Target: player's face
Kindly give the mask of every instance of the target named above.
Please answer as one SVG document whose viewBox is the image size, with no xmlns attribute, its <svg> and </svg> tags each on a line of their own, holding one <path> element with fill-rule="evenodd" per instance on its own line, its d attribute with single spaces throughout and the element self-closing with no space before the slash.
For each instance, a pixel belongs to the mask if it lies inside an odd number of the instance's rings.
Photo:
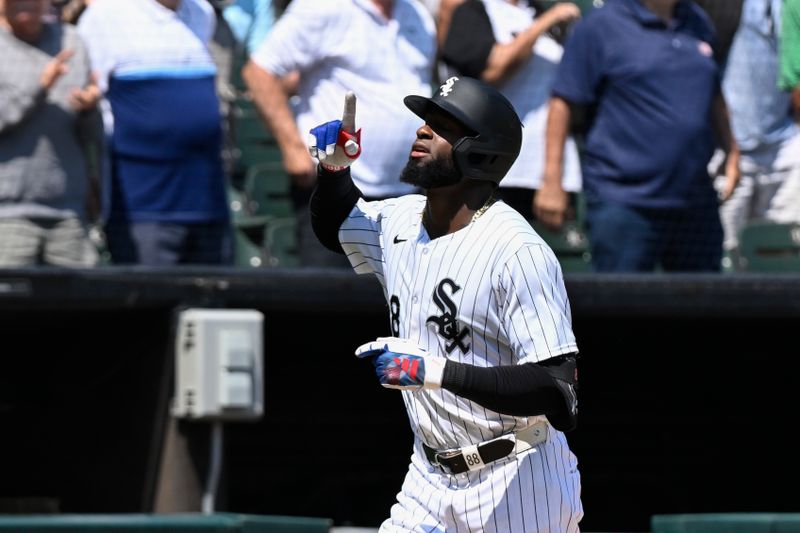
<svg viewBox="0 0 800 533">
<path fill-rule="evenodd" d="M 429 115 L 425 124 L 417 130 L 417 138 L 411 149 L 409 160 L 400 177 L 401 181 L 426 189 L 444 187 L 456 184 L 461 180 L 462 175 L 456 168 L 452 158 L 453 144 L 469 133 L 460 123 L 449 117 L 441 115 Z"/>
</svg>

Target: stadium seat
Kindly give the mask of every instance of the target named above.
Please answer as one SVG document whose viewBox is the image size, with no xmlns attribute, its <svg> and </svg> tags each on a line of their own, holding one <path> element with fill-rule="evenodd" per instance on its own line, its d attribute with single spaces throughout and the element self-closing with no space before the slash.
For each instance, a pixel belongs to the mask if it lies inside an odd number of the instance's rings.
<svg viewBox="0 0 800 533">
<path fill-rule="evenodd" d="M 264 247 L 267 266 L 278 267 L 293 267 L 299 265 L 299 259 L 297 253 L 297 245 L 296 222 L 295 216 L 289 217 L 277 218 L 272 219 L 265 229 L 264 234 Z"/>
<path fill-rule="evenodd" d="M 587 235 L 584 230 L 578 222 L 572 221 L 566 222 L 559 231 L 553 231 L 546 228 L 539 222 L 531 221 L 531 225 L 552 249 L 560 263 L 563 272 L 591 272 L 590 255 Z"/>
<path fill-rule="evenodd" d="M 298 265 L 296 235 L 295 231 L 296 223 L 294 208 L 290 195 L 290 187 L 289 180 L 282 168 L 280 162 L 252 164 L 245 173 L 240 190 L 233 186 L 229 187 L 230 202 L 236 234 L 236 265 L 246 267 L 265 267 L 294 266 Z"/>
<path fill-rule="evenodd" d="M 742 270 L 749 272 L 800 272 L 800 224 L 782 223 L 754 222 L 745 226 L 740 233 L 740 259 Z"/>
<path fill-rule="evenodd" d="M 253 232 L 241 227 L 234 227 L 234 265 L 238 267 L 249 268 L 258 268 L 268 266 L 266 259 L 266 253 L 263 247 L 262 243 L 258 242 L 251 237 Z M 255 234 L 260 236 L 260 232 Z"/>
<path fill-rule="evenodd" d="M 269 129 L 266 127 L 253 104 L 247 104 L 238 100 L 234 105 L 236 120 L 236 138 L 238 142 L 251 141 L 274 143 L 275 141 Z"/>
<path fill-rule="evenodd" d="M 552 231 L 539 222 L 531 221 L 532 226 L 551 248 L 557 256 L 563 272 L 591 272 L 591 257 L 588 236 L 585 229 L 586 211 L 586 204 L 584 195 L 580 192 L 575 194 L 574 203 L 575 219 L 566 221 L 558 231 Z"/>
<path fill-rule="evenodd" d="M 288 176 L 284 172 L 280 162 L 255 164 L 248 167 L 244 179 L 243 190 L 247 205 L 247 211 L 252 215 L 264 215 L 272 217 L 288 217 L 294 215 L 294 209 L 290 194 L 290 185 Z"/>
<path fill-rule="evenodd" d="M 234 122 L 232 137 L 238 151 L 237 158 L 238 172 L 244 173 L 250 165 L 265 163 L 279 163 L 282 159 L 279 147 L 271 131 L 266 127 L 253 102 L 245 97 L 241 97 L 233 104 Z"/>
<path fill-rule="evenodd" d="M 261 119 L 255 116 L 255 111 L 251 111 L 237 118 L 236 131 L 234 135 L 236 147 L 238 151 L 238 165 L 240 170 L 245 171 L 252 165 L 264 163 L 280 163 L 282 159 L 279 147 L 268 131 L 260 121 Z"/>
<path fill-rule="evenodd" d="M 230 184 L 226 186 L 233 227 L 251 232 L 258 231 L 263 231 L 270 218 L 269 216 L 254 214 L 250 212 L 246 196 L 243 191 Z"/>
</svg>

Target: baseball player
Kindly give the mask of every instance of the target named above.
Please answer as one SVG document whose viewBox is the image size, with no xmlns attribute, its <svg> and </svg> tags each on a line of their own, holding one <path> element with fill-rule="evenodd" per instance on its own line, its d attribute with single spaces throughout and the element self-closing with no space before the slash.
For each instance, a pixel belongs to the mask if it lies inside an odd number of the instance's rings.
<svg viewBox="0 0 800 533">
<path fill-rule="evenodd" d="M 318 161 L 318 182 L 311 204 L 315 233 L 324 245 L 347 256 L 357 273 L 373 273 L 382 285 L 388 305 L 391 337 L 382 337 L 358 347 L 355 355 L 372 361 L 382 386 L 401 390 L 415 438 L 408 474 L 381 531 L 456 532 L 577 532 L 583 514 L 577 463 L 563 432 L 574 429 L 577 411 L 576 368 L 577 345 L 571 326 L 571 312 L 559 264 L 550 249 L 516 210 L 492 198 L 497 186 L 518 155 L 521 141 L 521 123 L 511 104 L 500 93 L 474 78 L 448 78 L 432 98 L 406 96 L 404 104 L 425 122 L 417 131 L 401 180 L 422 187 L 427 193 L 367 203 L 350 179 L 348 166 L 361 152 L 361 131 L 355 129 L 355 95 L 346 96 L 344 117 L 311 129 L 310 152 Z"/>
</svg>

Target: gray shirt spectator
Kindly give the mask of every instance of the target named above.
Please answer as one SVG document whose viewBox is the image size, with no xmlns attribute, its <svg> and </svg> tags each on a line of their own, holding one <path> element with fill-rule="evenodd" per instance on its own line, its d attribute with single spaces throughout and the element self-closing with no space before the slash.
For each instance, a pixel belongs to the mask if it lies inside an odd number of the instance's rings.
<svg viewBox="0 0 800 533">
<path fill-rule="evenodd" d="M 97 171 L 97 164 L 88 165 L 86 148 L 89 142 L 94 143 L 94 153 L 99 154 L 103 128 L 95 106 L 101 94 L 91 78 L 89 62 L 83 43 L 73 27 L 43 20 L 47 4 L 46 0 L 26 1 L 6 0 L 5 27 L 0 29 L 0 100 L 5 103 L 0 108 L 0 266 L 27 266 L 39 264 L 51 264 L 67 266 L 90 266 L 96 264 L 97 254 L 87 236 L 87 195 L 90 169 Z"/>
</svg>

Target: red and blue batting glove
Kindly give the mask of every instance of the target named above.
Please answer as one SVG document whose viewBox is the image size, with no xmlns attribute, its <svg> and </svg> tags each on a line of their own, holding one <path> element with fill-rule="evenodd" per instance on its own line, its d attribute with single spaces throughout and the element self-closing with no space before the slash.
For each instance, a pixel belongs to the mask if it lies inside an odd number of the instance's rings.
<svg viewBox="0 0 800 533">
<path fill-rule="evenodd" d="M 350 166 L 361 155 L 361 130 L 355 131 L 355 115 L 356 97 L 351 91 L 346 94 L 342 120 L 335 120 L 320 125 L 310 130 L 309 141 L 309 152 L 312 157 L 318 159 L 321 166 L 330 171 L 340 171 Z"/>
<path fill-rule="evenodd" d="M 405 390 L 418 390 L 424 388 L 433 389 L 441 387 L 442 378 L 446 359 L 429 355 L 426 351 L 410 340 L 393 337 L 382 337 L 361 346 L 355 352 L 358 357 L 363 358 L 372 357 L 376 373 L 380 382 L 384 387 Z"/>
</svg>

